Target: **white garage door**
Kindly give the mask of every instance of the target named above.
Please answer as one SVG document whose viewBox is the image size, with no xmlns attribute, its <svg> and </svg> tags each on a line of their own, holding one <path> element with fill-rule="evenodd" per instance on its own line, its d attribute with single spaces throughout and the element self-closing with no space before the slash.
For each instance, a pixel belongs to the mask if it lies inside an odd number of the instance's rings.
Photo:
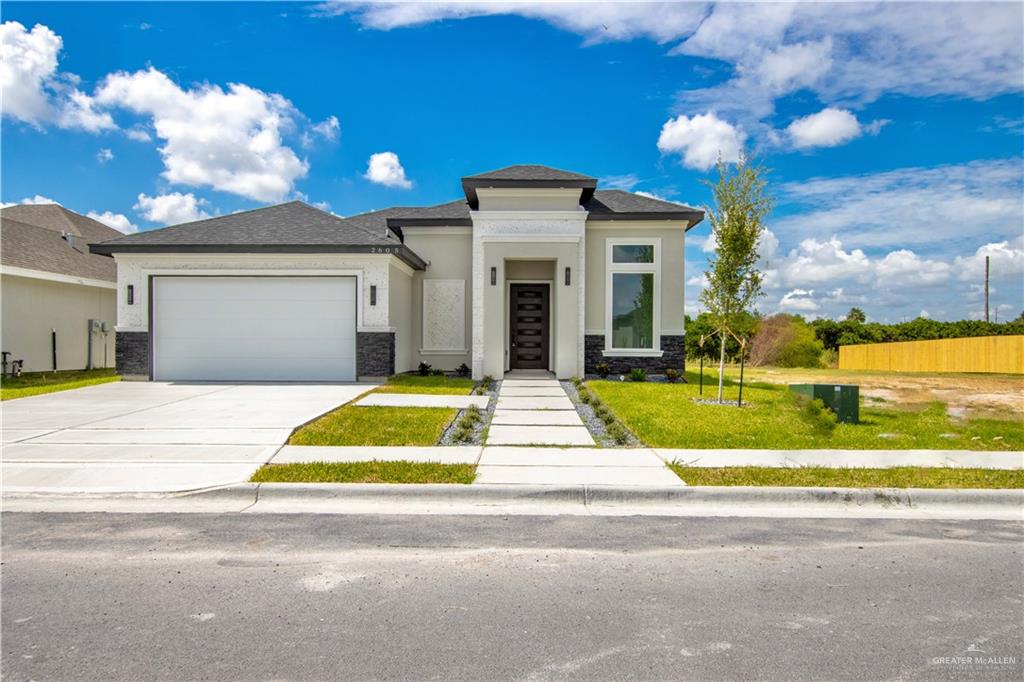
<svg viewBox="0 0 1024 682">
<path fill-rule="evenodd" d="M 356 302 L 356 279 L 352 277 L 155 277 L 153 281 L 153 328 L 154 380 L 347 381 L 355 380 Z"/>
</svg>

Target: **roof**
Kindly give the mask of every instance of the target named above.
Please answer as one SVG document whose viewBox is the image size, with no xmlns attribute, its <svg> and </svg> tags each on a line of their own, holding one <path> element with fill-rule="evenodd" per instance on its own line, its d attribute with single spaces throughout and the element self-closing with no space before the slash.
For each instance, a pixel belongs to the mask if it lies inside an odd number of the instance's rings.
<svg viewBox="0 0 1024 682">
<path fill-rule="evenodd" d="M 393 253 L 413 267 L 422 269 L 425 263 L 402 243 L 399 236 L 388 230 L 385 218 L 388 213 L 401 209 L 389 209 L 349 218 L 341 218 L 299 201 L 281 204 L 129 235 L 92 246 L 93 253 L 108 254 L 130 252 L 248 252 L 257 251 L 280 252 L 368 252 L 379 247 L 392 247 Z"/>
<path fill-rule="evenodd" d="M 116 282 L 116 267 L 110 259 L 89 253 L 89 244 L 121 236 L 120 232 L 97 221 L 54 204 L 11 205 L 0 210 L 0 265 L 28 269 L 75 277 Z M 64 234 L 71 235 L 70 240 L 64 238 Z"/>
<path fill-rule="evenodd" d="M 468 202 L 473 209 L 478 208 L 477 189 L 482 188 L 524 187 L 541 188 L 581 188 L 581 203 L 591 197 L 598 181 L 593 177 L 540 165 L 514 165 L 488 172 L 462 177 L 462 186 Z"/>
<path fill-rule="evenodd" d="M 615 189 L 617 190 L 597 190 L 592 198 L 582 205 L 588 212 L 588 220 L 602 221 L 621 220 L 688 220 L 687 231 L 703 220 L 705 211 L 687 205 L 653 198 L 634 193 Z"/>
</svg>

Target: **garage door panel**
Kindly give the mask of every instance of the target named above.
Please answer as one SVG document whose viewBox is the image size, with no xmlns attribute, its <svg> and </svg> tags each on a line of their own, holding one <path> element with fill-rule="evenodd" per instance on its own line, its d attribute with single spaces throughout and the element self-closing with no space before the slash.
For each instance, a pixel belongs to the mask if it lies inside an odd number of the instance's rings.
<svg viewBox="0 0 1024 682">
<path fill-rule="evenodd" d="M 155 277 L 153 305 L 154 379 L 170 380 L 355 380 L 356 281 L 354 277 L 252 277 Z"/>
</svg>

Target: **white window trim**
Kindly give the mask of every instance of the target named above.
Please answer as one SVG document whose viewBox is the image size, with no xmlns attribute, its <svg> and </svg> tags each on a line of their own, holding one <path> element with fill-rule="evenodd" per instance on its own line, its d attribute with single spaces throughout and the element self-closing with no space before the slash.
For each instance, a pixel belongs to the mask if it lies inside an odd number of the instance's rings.
<svg viewBox="0 0 1024 682">
<path fill-rule="evenodd" d="M 603 354 L 608 357 L 621 356 L 654 356 L 658 357 L 662 356 L 660 327 L 661 305 L 661 237 L 616 237 L 606 239 L 605 340 L 605 347 Z M 612 289 L 613 275 L 622 273 L 650 273 L 654 275 L 653 327 L 652 331 L 653 348 L 613 348 L 612 311 L 613 302 Z M 654 263 L 613 263 L 613 247 L 618 245 L 644 245 L 653 247 Z"/>
</svg>

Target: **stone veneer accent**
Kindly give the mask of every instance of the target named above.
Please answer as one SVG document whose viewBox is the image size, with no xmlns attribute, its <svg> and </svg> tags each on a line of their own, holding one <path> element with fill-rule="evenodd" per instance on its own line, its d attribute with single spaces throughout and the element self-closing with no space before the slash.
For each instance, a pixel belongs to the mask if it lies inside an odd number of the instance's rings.
<svg viewBox="0 0 1024 682">
<path fill-rule="evenodd" d="M 150 348 L 148 332 L 115 332 L 115 363 L 117 373 L 123 376 L 140 376 L 150 378 Z"/>
<path fill-rule="evenodd" d="M 356 371 L 357 377 L 386 377 L 395 373 L 395 332 L 357 332 L 356 345 Z"/>
<path fill-rule="evenodd" d="M 609 365 L 613 374 L 624 374 L 637 367 L 645 369 L 649 374 L 663 374 L 665 369 L 671 367 L 681 371 L 685 369 L 685 337 L 681 335 L 661 335 L 662 357 L 639 356 L 631 357 L 627 356 L 605 357 L 602 353 L 605 347 L 605 335 L 589 335 L 585 336 L 585 373 L 596 374 L 596 364 L 603 362 Z"/>
</svg>

